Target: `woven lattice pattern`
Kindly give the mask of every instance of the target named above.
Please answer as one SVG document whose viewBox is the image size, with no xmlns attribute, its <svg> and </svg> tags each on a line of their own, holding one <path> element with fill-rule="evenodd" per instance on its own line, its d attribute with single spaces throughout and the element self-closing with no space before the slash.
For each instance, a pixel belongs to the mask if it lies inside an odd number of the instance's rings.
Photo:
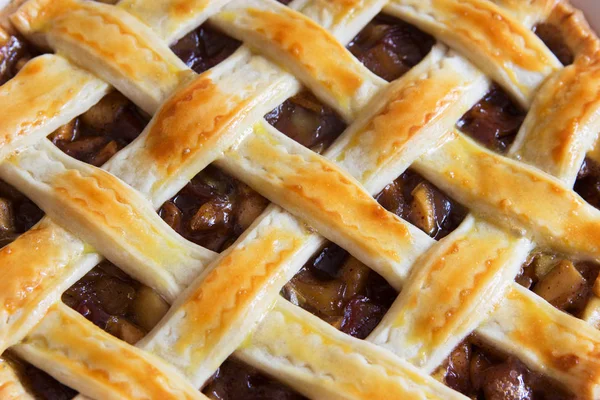
<svg viewBox="0 0 600 400">
<path fill-rule="evenodd" d="M 594 148 L 600 126 L 600 65 L 596 62 L 597 40 L 571 6 L 555 0 L 389 0 L 294 0 L 288 7 L 271 0 L 123 0 L 116 6 L 78 0 L 28 0 L 12 16 L 13 25 L 30 41 L 55 53 L 36 57 L 1 88 L 0 177 L 21 190 L 48 215 L 34 228 L 0 251 L 0 345 L 91 398 L 206 398 L 198 390 L 231 353 L 312 398 L 368 399 L 381 398 L 465 398 L 428 375 L 472 332 L 504 352 L 515 355 L 531 368 L 560 382 L 582 398 L 600 397 L 600 333 L 591 325 L 558 310 L 513 281 L 530 252 L 536 245 L 585 260 L 600 260 L 600 213 L 571 190 L 584 156 Z M 401 291 L 389 312 L 366 340 L 354 339 L 278 296 L 281 288 L 327 240 L 337 243 Z M 229 249 L 219 255 L 179 237 L 154 211 L 212 162 L 251 187 L 273 203 Z M 61 294 L 105 257 L 173 303 L 165 318 L 140 342 L 133 347 L 103 332 L 60 301 Z M 78 161 L 61 152 L 45 137 L 94 105 L 114 87 L 153 118 L 142 134 L 99 169 Z M 344 46 L 381 11 L 407 21 L 436 37 L 438 42 L 424 60 L 399 79 L 389 83 L 370 72 Z M 439 243 L 379 205 L 372 197 L 410 166 L 471 211 L 460 227 Z M 343 117 L 349 127 L 322 156 L 296 143 L 268 124 L 262 117 L 305 86 Z M 456 130 L 456 121 L 487 92 L 494 80 L 529 112 L 507 157 L 489 151 Z M 207 20 L 245 44 L 221 64 L 199 75 L 186 66 L 167 46 Z M 542 21 L 559 21 L 576 60 L 565 68 L 530 28 Z M 8 398 L 24 396 L 10 371 L 0 371 L 0 393 Z"/>
</svg>

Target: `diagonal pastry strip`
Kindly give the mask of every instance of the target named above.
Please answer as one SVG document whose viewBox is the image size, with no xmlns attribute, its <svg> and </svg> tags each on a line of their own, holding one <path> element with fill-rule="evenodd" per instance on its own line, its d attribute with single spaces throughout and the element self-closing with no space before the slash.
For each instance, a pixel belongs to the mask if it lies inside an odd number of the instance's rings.
<svg viewBox="0 0 600 400">
<path fill-rule="evenodd" d="M 209 399 L 170 365 L 157 357 L 125 343 L 100 329 L 63 303 L 59 302 L 52 306 L 42 321 L 29 334 L 25 340 L 13 349 L 20 356 L 26 360 L 32 358 L 72 387 L 81 388 L 81 392 L 93 392 L 96 399 L 191 399 L 204 400 Z M 93 387 L 88 387 L 89 377 L 93 378 Z"/>
<path fill-rule="evenodd" d="M 42 55 L 28 62 L 19 73 L 17 79 L 12 79 L 2 86 L 0 92 L 0 102 L 5 114 L 0 121 L 0 159 L 4 159 L 18 147 L 23 147 L 37 142 L 59 128 L 66 120 L 74 118 L 84 112 L 97 102 L 109 92 L 109 85 L 85 71 L 72 67 L 68 60 L 54 55 Z"/>
<path fill-rule="evenodd" d="M 386 7 L 386 11 L 407 21 L 430 33 L 466 57 L 495 81 L 504 87 L 522 106 L 527 107 L 531 104 L 538 86 L 553 72 L 561 68 L 561 64 L 529 27 L 521 23 L 508 13 L 491 1 L 471 0 L 433 0 L 425 2 L 418 0 L 394 0 Z M 515 51 L 515 46 L 518 41 L 519 51 Z"/>
<path fill-rule="evenodd" d="M 115 88 L 124 93 L 137 105 L 149 114 L 153 114 L 170 94 L 195 75 L 146 24 L 120 8 L 102 4 L 77 0 L 36 0 L 25 3 L 11 18 L 14 25 L 22 34 L 27 35 L 32 42 L 43 48 L 50 48 L 61 54 L 67 55 L 71 60 L 75 59 L 79 65 L 95 73 L 99 78 L 112 83 Z"/>
<path fill-rule="evenodd" d="M 441 383 L 433 384 L 422 380 L 420 370 L 409 364 L 398 364 L 390 353 L 366 341 L 356 339 L 338 330 L 320 319 L 283 299 L 279 298 L 271 310 L 257 328 L 235 353 L 237 357 L 256 366 L 290 385 L 300 392 L 307 392 L 306 387 L 315 387 L 310 393 L 313 398 L 342 399 L 366 399 L 385 398 L 390 395 L 394 398 L 418 399 L 437 398 L 465 398 L 456 392 L 449 393 Z M 361 379 L 356 379 L 356 371 L 361 371 Z M 290 380 L 290 375 L 296 379 Z"/>
</svg>

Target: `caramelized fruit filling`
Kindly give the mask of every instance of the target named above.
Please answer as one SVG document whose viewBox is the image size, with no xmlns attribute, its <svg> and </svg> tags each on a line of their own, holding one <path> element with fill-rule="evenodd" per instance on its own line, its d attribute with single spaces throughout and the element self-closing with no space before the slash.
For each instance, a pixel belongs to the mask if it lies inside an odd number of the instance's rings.
<svg viewBox="0 0 600 400">
<path fill-rule="evenodd" d="M 590 204 L 600 210 L 600 163 L 591 158 L 586 158 L 583 163 L 578 173 L 577 179 L 573 189 Z"/>
<path fill-rule="evenodd" d="M 512 101 L 508 95 L 499 86 L 494 85 L 490 91 L 457 122 L 457 126 L 460 130 L 491 150 L 501 153 L 505 153 L 514 140 L 523 121 L 526 113 Z"/>
<path fill-rule="evenodd" d="M 444 193 L 417 173 L 409 169 L 398 178 L 388 185 L 375 197 L 380 204 L 389 211 L 408 221 L 422 230 L 434 239 L 441 239 L 457 228 L 466 216 L 467 210 Z"/>
<path fill-rule="evenodd" d="M 0 179 L 0 248 L 15 240 L 21 234 L 27 231 L 32 227 L 43 217 L 44 213 L 30 200 L 13 187 Z"/>
<path fill-rule="evenodd" d="M 203 391 L 209 398 L 219 400 L 236 400 L 240 399 L 249 400 L 301 400 L 305 398 L 288 387 L 271 379 L 253 368 L 233 358 L 228 358 L 219 368 L 205 387 Z"/>
<path fill-rule="evenodd" d="M 63 302 L 84 316 L 100 328 L 129 343 L 134 344 L 156 325 L 168 309 L 168 305 L 156 292 L 144 285 L 132 279 L 111 263 L 107 261 L 103 261 L 65 292 L 62 297 Z"/>
<path fill-rule="evenodd" d="M 397 79 L 422 60 L 430 51 L 435 42 L 434 38 L 411 25 L 396 18 L 380 14 L 365 27 L 348 45 L 348 49 L 371 71 L 387 81 L 391 81 Z"/>
<path fill-rule="evenodd" d="M 588 157 L 584 161 L 580 169 L 573 189 L 586 201 L 594 207 L 600 209 L 600 165 L 595 158 Z M 578 262 L 573 265 L 583 279 L 583 283 L 579 285 L 581 291 L 571 300 L 574 305 L 568 304 L 569 308 L 567 311 L 579 317 L 586 317 L 582 312 L 582 307 L 586 306 L 586 302 L 589 300 L 600 269 L 600 265 L 590 262 Z M 576 282 L 581 279 L 573 279 Z M 598 289 L 596 286 L 596 294 Z M 572 277 L 572 274 L 567 275 Z M 571 291 L 575 290 L 574 287 Z"/>
<path fill-rule="evenodd" d="M 148 121 L 141 111 L 119 92 L 113 92 L 105 96 L 102 100 L 80 116 L 74 119 L 51 134 L 48 138 L 58 147 L 67 154 L 79 160 L 95 166 L 101 166 L 120 150 L 132 141 L 141 133 Z"/>
<path fill-rule="evenodd" d="M 77 392 L 62 384 L 43 371 L 17 358 L 12 356 L 9 352 L 5 352 L 0 360 L 0 362 L 5 362 L 9 363 L 17 375 L 20 382 L 22 382 L 27 391 L 37 399 L 50 400 L 72 400 L 77 394 Z"/>
<path fill-rule="evenodd" d="M 592 262 L 574 262 L 558 255 L 541 252 L 534 252 L 523 265 L 521 272 L 515 281 L 536 293 L 558 309 L 569 313 L 580 318 L 593 292 L 592 290 L 600 269 L 600 264 Z"/>
<path fill-rule="evenodd" d="M 18 35 L 10 35 L 0 28 L 0 85 L 5 83 L 16 75 L 25 64 L 38 53 L 34 48 Z"/>
<path fill-rule="evenodd" d="M 567 44 L 562 33 L 558 27 L 549 23 L 540 23 L 534 27 L 534 32 L 546 45 L 559 60 L 565 66 L 573 63 L 574 59 L 573 53 Z"/>
<path fill-rule="evenodd" d="M 188 34 L 171 46 L 172 51 L 193 70 L 199 74 L 217 65 L 228 57 L 241 46 L 240 42 L 226 35 L 215 29 L 204 24 Z"/>
<path fill-rule="evenodd" d="M 365 338 L 375 328 L 389 308 L 397 295 L 396 291 L 380 276 L 335 244 L 329 244 L 319 253 L 306 263 L 293 279 L 284 286 L 281 294 L 288 300 L 312 313 L 346 333 L 359 338 Z"/>
<path fill-rule="evenodd" d="M 559 400 L 576 399 L 569 393 L 552 380 L 529 370 L 520 360 L 500 353 L 484 345 L 473 334 L 456 347 L 446 360 L 433 375 L 450 387 L 474 399 L 497 400 Z"/>
<path fill-rule="evenodd" d="M 243 183 L 210 165 L 193 178 L 176 196 L 164 203 L 158 214 L 176 231 L 188 240 L 217 252 L 223 251 L 241 235 L 268 205 L 268 201 Z"/>
<path fill-rule="evenodd" d="M 285 134 L 292 139 L 306 147 L 318 153 L 322 153 L 345 129 L 346 125 L 335 111 L 324 105 L 311 93 L 307 91 L 304 91 L 289 99 L 265 115 L 265 119 L 273 126 Z"/>
</svg>

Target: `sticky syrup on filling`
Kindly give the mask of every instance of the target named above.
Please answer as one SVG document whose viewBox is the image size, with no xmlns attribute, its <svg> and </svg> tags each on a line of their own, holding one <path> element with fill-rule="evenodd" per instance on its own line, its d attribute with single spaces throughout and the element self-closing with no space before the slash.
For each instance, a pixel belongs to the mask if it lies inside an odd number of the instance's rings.
<svg viewBox="0 0 600 400">
<path fill-rule="evenodd" d="M 282 295 L 291 302 L 314 314 L 343 332 L 359 338 L 365 338 L 375 328 L 389 308 L 397 295 L 396 291 L 380 276 L 335 244 L 330 243 L 304 265 L 291 281 L 286 284 L 282 290 Z"/>
<path fill-rule="evenodd" d="M 55 380 L 43 371 L 12 355 L 9 350 L 3 353 L 0 362 L 7 362 L 16 374 L 18 379 L 23 385 L 29 394 L 37 399 L 52 400 L 72 400 L 77 394 L 77 392 L 62 384 Z"/>
<path fill-rule="evenodd" d="M 203 391 L 209 398 L 219 400 L 236 400 L 240 399 L 249 400 L 304 400 L 306 398 L 284 385 L 274 380 L 255 369 L 231 357 L 223 363 L 207 383 Z"/>
<path fill-rule="evenodd" d="M 457 126 L 461 131 L 474 139 L 484 146 L 491 150 L 502 154 L 505 153 L 513 142 L 525 117 L 526 112 L 513 102 L 506 92 L 494 84 L 490 91 L 476 104 L 457 122 Z"/>
<path fill-rule="evenodd" d="M 65 292 L 62 297 L 63 302 L 81 314 L 97 326 L 111 334 L 133 345 L 145 336 L 168 310 L 168 305 L 158 294 L 151 289 L 131 278 L 111 263 L 107 261 L 103 261 Z"/>
<path fill-rule="evenodd" d="M 268 205 L 268 201 L 243 183 L 225 173 L 213 166 L 208 166 L 191 180 L 178 194 L 163 204 L 158 214 L 176 231 L 185 238 L 202 246 L 217 252 L 221 252 L 231 245 L 250 225 Z"/>
<path fill-rule="evenodd" d="M 0 247 L 7 245 L 13 241 L 23 233 L 27 231 L 32 227 L 43 217 L 44 213 L 34 203 L 12 186 L 0 180 Z"/>
<path fill-rule="evenodd" d="M 539 295 L 555 307 L 576 317 L 581 317 L 588 302 L 593 293 L 593 287 L 600 270 L 600 264 L 592 262 L 574 261 L 556 254 L 539 251 L 534 251 L 523 265 L 520 273 L 516 279 L 518 283 Z"/>
<path fill-rule="evenodd" d="M 170 47 L 174 53 L 192 69 L 197 73 L 201 73 L 217 65 L 228 57 L 241 46 L 240 42 L 226 35 L 218 30 L 207 25 L 203 24 L 195 30 L 186 35 Z"/>
<path fill-rule="evenodd" d="M 129 100 L 120 93 L 115 91 L 107 95 L 98 103 L 80 116 L 74 119 L 51 134 L 48 138 L 65 153 L 79 160 L 95 166 L 100 166 L 106 162 L 120 150 L 131 142 L 142 132 L 148 121 L 148 117 Z"/>
<path fill-rule="evenodd" d="M 29 60 L 40 53 L 40 52 L 18 35 L 11 35 L 0 28 L 0 85 L 5 83 L 16 75 Z"/>
<path fill-rule="evenodd" d="M 386 15 L 380 14 L 371 21 L 350 43 L 347 48 L 371 71 L 387 81 L 395 80 L 419 63 L 430 51 L 435 42 L 434 38 L 415 27 L 399 19 Z"/>
<path fill-rule="evenodd" d="M 318 153 L 322 153 L 343 131 L 346 127 L 346 125 L 335 111 L 324 105 L 309 91 L 304 91 L 289 99 L 265 115 L 267 122 L 292 139 L 306 147 Z"/>
<path fill-rule="evenodd" d="M 549 23 L 540 23 L 534 27 L 533 31 L 546 45 L 559 60 L 565 66 L 572 64 L 574 60 L 574 54 L 567 44 L 562 33 L 558 27 Z"/>
<path fill-rule="evenodd" d="M 595 282 L 596 282 L 600 265 L 593 262 L 580 262 L 572 263 L 579 276 L 573 273 L 572 269 L 567 269 L 567 276 L 572 283 L 573 288 L 566 287 L 562 289 L 568 294 L 570 301 L 574 304 L 567 304 L 568 308 L 565 311 L 569 312 L 578 317 L 582 317 L 587 301 L 591 298 Z M 586 201 L 595 208 L 600 209 L 600 165 L 595 157 L 587 157 L 582 164 L 580 169 L 573 189 Z M 563 299 L 559 299 L 551 302 L 556 304 Z M 541 259 L 543 262 L 547 257 Z M 579 292 L 575 288 L 580 288 Z M 566 268 L 563 266 L 562 271 Z M 551 274 L 550 278 L 554 278 Z M 576 292 L 575 296 L 572 292 Z"/>
<path fill-rule="evenodd" d="M 433 238 L 438 240 L 446 236 L 460 224 L 466 216 L 467 210 L 445 194 L 415 171 L 409 169 L 398 178 L 384 188 L 375 198 L 384 208 L 416 226 Z"/>
<path fill-rule="evenodd" d="M 434 377 L 453 389 L 458 391 L 473 399 L 498 400 L 573 400 L 577 398 L 552 380 L 529 370 L 520 360 L 502 353 L 480 341 L 475 335 L 471 335 L 456 347 L 450 355 L 438 369 L 433 373 Z"/>
<path fill-rule="evenodd" d="M 600 163 L 591 157 L 587 157 L 582 164 L 580 169 L 574 186 L 574 190 L 590 204 L 600 210 Z"/>
</svg>

